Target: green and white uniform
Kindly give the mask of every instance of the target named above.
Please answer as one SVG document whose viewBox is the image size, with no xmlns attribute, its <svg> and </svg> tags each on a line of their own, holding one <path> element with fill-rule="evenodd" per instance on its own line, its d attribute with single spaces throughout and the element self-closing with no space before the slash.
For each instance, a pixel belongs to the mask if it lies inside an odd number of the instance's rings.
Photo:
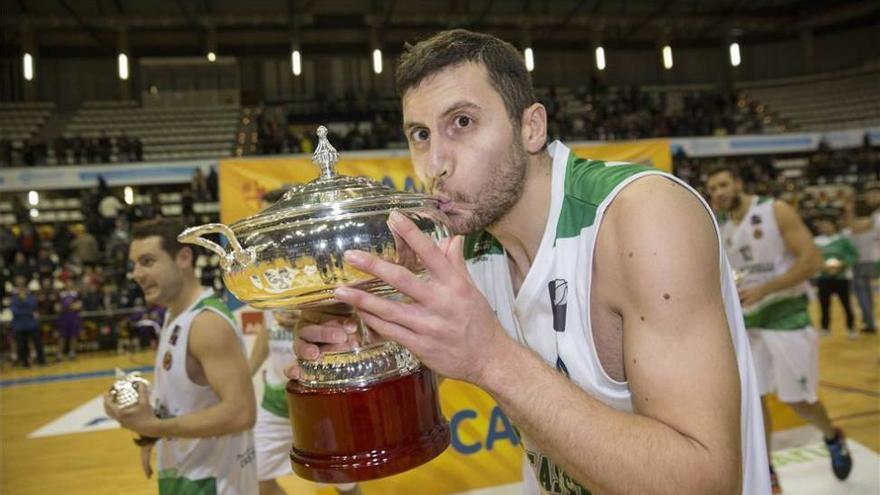
<svg viewBox="0 0 880 495">
<path fill-rule="evenodd" d="M 258 490 L 254 459 L 255 455 L 252 432 L 248 431 L 223 436 L 204 438 L 161 438 L 157 444 L 157 456 L 159 491 L 161 495 L 241 495 L 256 494 Z M 233 316 L 223 302 L 213 294 L 213 290 L 207 288 L 195 303 L 170 322 L 167 315 L 160 334 L 155 366 L 155 383 L 151 396 L 155 411 L 163 418 L 184 416 L 217 404 L 220 399 L 209 386 L 194 383 L 185 371 L 190 330 L 193 319 L 203 311 L 213 311 L 227 320 L 234 330 L 244 355 L 243 338 Z M 216 331 L 229 331 L 225 327 Z"/>
<path fill-rule="evenodd" d="M 761 395 L 776 392 L 782 402 L 815 402 L 818 379 L 818 335 L 812 327 L 808 309 L 808 283 L 804 282 L 768 295 L 756 303 L 744 308 L 745 324 L 748 330 Z M 738 224 L 726 214 L 718 215 L 724 246 L 732 266 L 740 275 L 739 288 L 746 288 L 758 286 L 782 275 L 790 269 L 796 259 L 786 246 L 775 215 L 773 198 L 753 196 L 747 213 Z"/>
<path fill-rule="evenodd" d="M 821 249 L 822 255 L 824 260 L 836 259 L 842 263 L 844 268 L 839 271 L 833 272 L 822 270 L 818 276 L 819 278 L 830 279 L 847 280 L 852 279 L 852 268 L 859 260 L 859 252 L 852 242 L 850 238 L 841 233 L 837 233 L 830 236 L 822 235 L 815 237 L 814 242 Z"/>
<path fill-rule="evenodd" d="M 262 399 L 258 408 L 254 434 L 257 477 L 258 481 L 267 481 L 293 474 L 289 456 L 291 446 L 293 442 L 293 435 L 289 417 L 286 390 L 287 379 L 283 371 L 291 365 L 295 358 L 293 351 L 293 333 L 279 326 L 271 311 L 263 311 L 263 321 L 268 334 L 268 353 Z M 332 486 L 343 492 L 355 488 L 356 483 L 331 484 L 325 485 L 318 482 L 317 487 Z"/>
<path fill-rule="evenodd" d="M 676 182 L 700 197 L 679 179 L 649 167 L 579 159 L 560 143 L 555 142 L 548 148 L 552 158 L 552 195 L 548 222 L 537 254 L 518 294 L 514 295 L 506 256 L 500 244 L 487 233 L 468 236 L 465 248 L 470 274 L 490 303 L 508 334 L 537 353 L 550 365 L 560 370 L 589 395 L 615 409 L 632 412 L 632 395 L 627 383 L 610 379 L 600 363 L 594 343 L 590 319 L 590 298 L 595 245 L 606 208 L 623 188 L 642 177 L 660 175 Z M 760 404 L 745 330 L 736 290 L 726 257 L 719 248 L 720 288 L 723 295 L 732 341 L 736 350 L 741 389 L 741 444 L 744 494 L 769 494 L 769 481 Z M 576 483 L 561 467 L 537 448 L 526 436 L 523 440 L 527 463 L 525 485 L 529 493 L 568 494 L 587 494 L 587 490 Z"/>
<path fill-rule="evenodd" d="M 257 475 L 259 481 L 266 481 L 292 474 L 289 457 L 289 450 L 293 440 L 286 398 L 286 379 L 283 371 L 295 360 L 293 352 L 293 333 L 282 328 L 278 325 L 271 311 L 263 311 L 264 324 L 268 334 L 268 344 L 269 352 L 266 367 L 263 396 L 258 409 L 254 433 L 257 456 Z"/>
</svg>

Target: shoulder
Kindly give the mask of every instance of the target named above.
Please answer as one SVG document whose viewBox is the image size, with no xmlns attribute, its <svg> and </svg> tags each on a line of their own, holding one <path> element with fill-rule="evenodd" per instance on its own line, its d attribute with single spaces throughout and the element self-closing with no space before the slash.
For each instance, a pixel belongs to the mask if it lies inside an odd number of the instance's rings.
<svg viewBox="0 0 880 495">
<path fill-rule="evenodd" d="M 200 311 L 199 315 L 206 313 L 214 313 L 220 316 L 223 316 L 231 321 L 235 321 L 235 318 L 232 312 L 229 308 L 223 301 L 223 300 L 216 296 L 211 296 L 203 299 L 192 309 L 195 311 Z"/>
<path fill-rule="evenodd" d="M 232 350 L 239 351 L 238 337 L 231 323 L 220 315 L 212 311 L 201 311 L 192 321 L 189 331 L 189 342 L 188 349 L 191 354 L 198 359 L 207 356 L 228 355 Z"/>
<path fill-rule="evenodd" d="M 631 245 L 650 245 L 656 242 L 676 245 L 680 248 L 688 250 L 705 247 L 716 242 L 717 234 L 712 219 L 712 213 L 694 192 L 669 176 L 657 174 L 643 177 L 629 185 L 621 191 L 609 206 L 600 232 L 600 236 L 614 236 L 621 242 Z"/>
</svg>

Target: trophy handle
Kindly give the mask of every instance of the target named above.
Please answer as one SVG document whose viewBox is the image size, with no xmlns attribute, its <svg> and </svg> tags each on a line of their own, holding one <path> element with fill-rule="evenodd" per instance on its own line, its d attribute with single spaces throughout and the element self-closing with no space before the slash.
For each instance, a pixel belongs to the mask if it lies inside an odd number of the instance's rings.
<svg viewBox="0 0 880 495">
<path fill-rule="evenodd" d="M 185 229 L 177 238 L 179 242 L 193 244 L 206 248 L 220 257 L 220 264 L 221 268 L 228 271 L 236 262 L 243 266 L 251 264 L 255 259 L 255 254 L 252 250 L 243 248 L 230 228 L 224 224 L 218 223 L 212 223 Z M 229 241 L 232 248 L 232 252 L 227 252 L 223 247 L 207 238 L 203 237 L 206 234 L 223 234 Z"/>
</svg>

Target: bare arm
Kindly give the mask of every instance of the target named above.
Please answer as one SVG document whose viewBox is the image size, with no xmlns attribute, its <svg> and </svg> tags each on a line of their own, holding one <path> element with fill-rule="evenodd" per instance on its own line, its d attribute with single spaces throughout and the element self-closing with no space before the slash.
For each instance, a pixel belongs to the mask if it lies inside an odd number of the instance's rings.
<svg viewBox="0 0 880 495">
<path fill-rule="evenodd" d="M 874 221 L 873 217 L 857 217 L 855 213 L 855 203 L 854 199 L 850 199 L 845 202 L 843 210 L 843 225 L 851 230 L 853 233 L 858 234 L 871 230 L 874 226 Z"/>
<path fill-rule="evenodd" d="M 741 493 L 741 477 L 739 377 L 720 290 L 719 249 L 710 217 L 692 194 L 664 179 L 645 178 L 626 188 L 607 213 L 598 241 L 593 284 L 600 299 L 622 318 L 625 369 L 632 395 L 634 414 L 612 409 L 589 396 L 531 352 L 507 339 L 497 339 L 502 349 L 495 354 L 481 383 L 496 399 L 517 426 L 570 475 L 595 492 L 611 494 L 636 493 L 704 494 Z M 650 197 L 650 209 L 643 206 Z"/>
<path fill-rule="evenodd" d="M 255 340 L 249 359 L 249 367 L 251 376 L 253 376 L 260 368 L 267 358 L 269 353 L 268 340 L 268 330 L 265 325 L 260 325 L 257 331 Z"/>
<path fill-rule="evenodd" d="M 173 437 L 208 437 L 230 434 L 252 428 L 255 421 L 256 409 L 254 392 L 247 363 L 237 337 L 227 321 L 222 317 L 210 311 L 203 311 L 194 319 L 190 330 L 189 343 L 189 352 L 200 364 L 208 385 L 219 396 L 220 402 L 210 407 L 182 416 L 158 421 L 156 434 L 150 436 Z"/>
<path fill-rule="evenodd" d="M 823 267 L 823 262 L 821 251 L 815 246 L 812 235 L 793 207 L 782 201 L 775 201 L 773 207 L 775 216 L 786 247 L 796 257 L 795 261 L 789 269 L 780 276 L 766 283 L 763 289 L 768 294 L 797 285 L 807 280 Z"/>
</svg>

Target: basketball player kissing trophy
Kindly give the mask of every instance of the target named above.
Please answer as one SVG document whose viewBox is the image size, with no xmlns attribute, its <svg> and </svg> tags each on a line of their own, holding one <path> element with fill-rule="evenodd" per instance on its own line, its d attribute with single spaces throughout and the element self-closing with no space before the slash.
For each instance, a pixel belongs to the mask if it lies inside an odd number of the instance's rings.
<svg viewBox="0 0 880 495">
<path fill-rule="evenodd" d="M 340 304 L 334 297 L 336 287 L 350 286 L 388 297 L 398 297 L 395 290 L 381 281 L 348 265 L 343 256 L 347 250 L 362 250 L 419 271 L 418 261 L 407 255 L 402 243 L 386 223 L 392 211 L 398 211 L 411 219 L 437 242 L 450 236 L 444 216 L 433 198 L 420 194 L 398 191 L 364 177 L 338 175 L 334 169 L 339 156 L 327 138 L 327 129 L 321 125 L 317 132 L 319 139 L 313 160 L 320 168 L 319 179 L 293 188 L 280 201 L 258 214 L 230 224 L 208 224 L 187 229 L 177 238 L 182 242 L 200 245 L 219 255 L 225 285 L 237 298 L 259 309 L 318 309 Z M 323 353 L 316 361 L 300 360 L 301 380 L 288 382 L 287 395 L 294 440 L 290 455 L 294 472 L 305 479 L 329 483 L 344 483 L 380 478 L 410 469 L 437 457 L 450 443 L 449 427 L 440 410 L 436 377 L 409 350 L 391 341 L 371 341 L 366 325 L 358 319 L 358 344 L 354 350 Z M 204 236 L 218 232 L 228 238 L 229 251 Z"/>
</svg>

